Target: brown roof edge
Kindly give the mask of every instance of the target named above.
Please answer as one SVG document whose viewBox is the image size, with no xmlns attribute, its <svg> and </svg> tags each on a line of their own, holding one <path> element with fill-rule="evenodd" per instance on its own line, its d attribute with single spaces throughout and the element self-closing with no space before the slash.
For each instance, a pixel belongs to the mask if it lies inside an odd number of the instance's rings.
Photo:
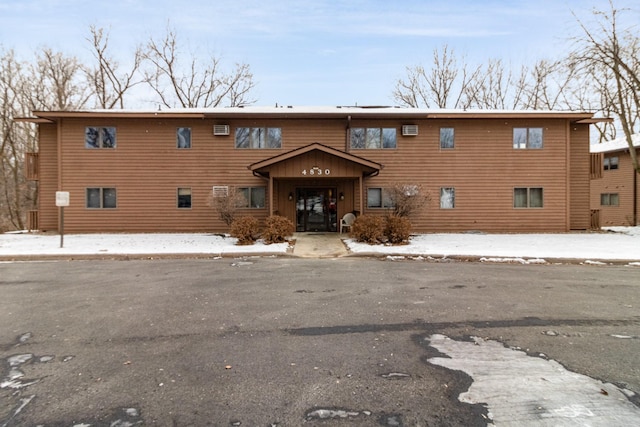
<svg viewBox="0 0 640 427">
<path fill-rule="evenodd" d="M 582 124 L 586 124 L 607 123 L 611 123 L 615 120 L 612 118 L 589 118 L 585 119 L 581 119 L 574 122 L 575 123 Z"/>
<path fill-rule="evenodd" d="M 40 124 L 44 124 L 55 123 L 55 120 L 45 119 L 46 118 L 32 117 L 16 117 L 12 120 L 15 122 L 23 122 Z"/>
<path fill-rule="evenodd" d="M 316 142 L 287 152 L 249 165 L 247 168 L 252 171 L 273 165 L 274 164 L 306 153 L 314 150 L 318 150 L 359 164 L 378 171 L 384 168 L 382 164 L 330 147 Z"/>
<path fill-rule="evenodd" d="M 151 118 L 194 118 L 201 119 L 206 118 L 204 114 L 200 112 L 168 111 L 159 111 L 155 112 L 147 111 L 119 110 L 93 110 L 89 111 L 33 111 L 32 114 L 38 118 L 43 118 L 53 120 L 63 118 Z"/>
</svg>

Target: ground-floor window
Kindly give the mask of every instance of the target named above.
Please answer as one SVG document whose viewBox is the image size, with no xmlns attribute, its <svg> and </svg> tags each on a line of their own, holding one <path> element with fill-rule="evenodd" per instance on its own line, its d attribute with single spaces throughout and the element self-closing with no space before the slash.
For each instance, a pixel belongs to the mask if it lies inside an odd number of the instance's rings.
<svg viewBox="0 0 640 427">
<path fill-rule="evenodd" d="M 367 188 L 367 208 L 394 208 L 394 203 L 391 197 L 391 192 L 384 188 Z"/>
<path fill-rule="evenodd" d="M 543 188 L 538 188 L 534 187 L 532 188 L 514 188 L 514 194 L 513 198 L 514 202 L 514 208 L 543 208 Z"/>
<path fill-rule="evenodd" d="M 239 187 L 238 192 L 243 195 L 243 199 L 238 207 L 251 208 L 266 208 L 266 187 Z"/>
<path fill-rule="evenodd" d="M 604 206 L 619 206 L 619 194 L 617 193 L 602 193 L 601 196 L 601 205 Z"/>
<path fill-rule="evenodd" d="M 192 202 L 191 198 L 192 196 L 191 192 L 191 188 L 177 188 L 177 208 L 183 208 L 187 209 L 192 207 Z"/>
<path fill-rule="evenodd" d="M 440 209 L 453 209 L 455 206 L 455 188 L 449 187 L 451 188 L 440 188 Z"/>
<path fill-rule="evenodd" d="M 116 202 L 117 198 L 116 188 L 86 188 L 86 207 L 92 209 L 107 209 L 116 208 L 117 204 Z"/>
</svg>

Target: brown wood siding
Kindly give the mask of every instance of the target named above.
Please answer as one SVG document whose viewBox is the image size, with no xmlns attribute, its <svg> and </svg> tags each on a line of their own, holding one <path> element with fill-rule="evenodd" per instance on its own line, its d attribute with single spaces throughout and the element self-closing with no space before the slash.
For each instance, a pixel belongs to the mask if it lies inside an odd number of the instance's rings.
<svg viewBox="0 0 640 427">
<path fill-rule="evenodd" d="M 633 179 L 634 171 L 628 151 L 617 151 L 619 152 L 605 153 L 603 157 L 618 157 L 619 161 L 619 165 L 618 169 L 612 170 L 603 170 L 602 174 L 602 178 L 591 180 L 591 210 L 600 210 L 600 226 L 626 226 L 633 225 L 633 210 L 634 206 L 633 199 Z M 613 194 L 618 194 L 619 200 L 619 206 L 601 206 L 601 193 Z M 640 176 L 636 183 L 639 187 L 636 191 L 636 196 L 640 203 Z"/>
<path fill-rule="evenodd" d="M 213 185 L 246 186 L 268 186 L 269 180 L 254 176 L 247 166 L 315 142 L 340 150 L 346 149 L 347 121 L 335 119 L 289 119 L 239 120 L 114 118 L 93 120 L 70 118 L 64 120 L 60 129 L 62 140 L 62 189 L 71 193 L 71 205 L 65 209 L 65 231 L 71 232 L 120 231 L 160 232 L 181 231 L 226 231 L 227 227 L 209 206 L 209 196 Z M 568 159 L 568 127 L 566 119 L 426 119 L 409 121 L 419 126 L 419 136 L 403 137 L 400 129 L 407 121 L 395 118 L 384 120 L 352 120 L 351 127 L 393 127 L 397 129 L 397 149 L 347 150 L 352 154 L 385 165 L 378 176 L 364 179 L 365 206 L 367 187 L 386 187 L 397 183 L 421 185 L 432 197 L 429 206 L 412 219 L 415 232 L 480 230 L 487 231 L 567 231 L 569 226 L 567 163 L 574 161 L 574 156 Z M 293 177 L 303 165 L 303 157 L 274 165 L 271 170 L 278 178 L 274 179 L 274 206 L 240 211 L 263 220 L 271 209 L 293 219 L 295 212 L 295 203 L 288 201 L 287 195 L 299 187 L 332 186 L 345 193 L 345 200 L 338 203 L 339 216 L 358 208 L 360 201 L 360 185 L 347 161 L 323 154 L 316 159 L 306 158 L 330 166 L 332 178 Z M 282 149 L 236 149 L 234 145 L 235 127 L 282 127 Z M 85 126 L 113 126 L 117 128 L 117 149 L 85 149 L 84 144 Z M 51 148 L 41 147 L 41 173 L 45 174 L 45 162 L 49 167 L 48 189 L 43 187 L 42 212 L 55 213 L 55 175 L 51 177 L 51 166 L 56 164 L 55 139 Z M 540 150 L 513 150 L 513 127 L 544 127 L 544 148 Z M 544 191 L 544 207 L 539 209 L 514 209 L 513 204 L 513 187 L 542 187 Z M 117 188 L 117 209 L 86 209 L 85 193 L 89 187 Z M 439 127 L 455 127 L 455 149 L 441 150 L 439 144 Z M 192 127 L 192 149 L 176 149 L 176 127 Z M 455 209 L 439 209 L 439 191 L 441 187 L 455 187 Z M 176 192 L 179 187 L 192 188 L 192 209 L 178 209 Z M 213 136 L 213 123 L 230 125 L 230 136 Z M 584 134 L 579 132 L 576 137 L 576 156 L 580 155 Z M 383 214 L 381 209 L 364 209 L 364 213 Z M 588 170 L 589 160 L 587 152 L 584 161 Z"/>
<path fill-rule="evenodd" d="M 367 181 L 366 187 L 385 187 L 397 183 L 421 185 L 430 195 L 431 201 L 422 215 L 412 218 L 414 229 L 424 231 L 452 231 L 479 230 L 492 232 L 497 231 L 567 231 L 568 227 L 566 217 L 567 209 L 566 147 L 567 143 L 566 120 L 547 120 L 543 122 L 530 120 L 462 120 L 432 120 L 419 122 L 419 137 L 399 137 L 397 150 L 358 150 L 369 159 L 383 163 L 385 167 L 380 175 Z M 513 150 L 513 127 L 544 127 L 544 148 L 539 150 Z M 518 209 L 513 207 L 513 187 L 542 187 L 544 191 L 544 207 L 540 209 Z M 453 127 L 455 131 L 455 149 L 440 150 L 439 132 L 440 127 Z M 442 187 L 455 187 L 455 209 L 440 209 L 439 192 Z M 367 209 L 366 213 L 380 213 L 381 209 Z"/>
<path fill-rule="evenodd" d="M 570 137 L 570 165 L 569 169 L 570 177 L 570 186 L 569 190 L 570 198 L 570 229 L 575 230 L 584 230 L 589 229 L 591 225 L 590 212 L 590 179 L 591 167 L 589 147 L 589 125 L 585 124 L 576 124 L 571 126 Z"/>
<path fill-rule="evenodd" d="M 53 124 L 39 124 L 39 153 L 38 157 L 39 165 L 39 180 L 38 189 L 39 193 L 38 202 L 38 227 L 40 231 L 58 230 L 58 209 L 55 205 L 55 194 L 58 189 L 58 161 L 57 126 Z"/>
</svg>

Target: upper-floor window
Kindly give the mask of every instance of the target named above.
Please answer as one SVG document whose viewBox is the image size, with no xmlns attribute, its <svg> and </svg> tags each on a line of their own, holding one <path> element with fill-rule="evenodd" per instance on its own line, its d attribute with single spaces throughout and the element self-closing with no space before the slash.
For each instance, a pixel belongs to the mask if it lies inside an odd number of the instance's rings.
<svg viewBox="0 0 640 427">
<path fill-rule="evenodd" d="M 543 128 L 513 128 L 513 149 L 543 149 Z"/>
<path fill-rule="evenodd" d="M 282 132 L 281 128 L 253 127 L 238 127 L 235 132 L 235 147 L 242 149 L 277 149 L 282 147 Z"/>
<path fill-rule="evenodd" d="M 543 208 L 543 188 L 514 188 L 514 194 L 513 199 L 515 208 Z"/>
<path fill-rule="evenodd" d="M 85 148 L 91 149 L 100 148 L 116 148 L 116 127 L 85 127 Z"/>
<path fill-rule="evenodd" d="M 86 207 L 92 209 L 112 209 L 117 207 L 117 197 L 116 188 L 86 188 Z"/>
<path fill-rule="evenodd" d="M 454 149 L 454 128 L 440 128 L 440 149 Z"/>
<path fill-rule="evenodd" d="M 395 128 L 352 128 L 350 146 L 353 149 L 395 149 L 397 144 L 397 132 Z"/>
<path fill-rule="evenodd" d="M 619 165 L 619 159 L 616 155 L 611 157 L 605 157 L 603 160 L 603 166 L 604 170 L 614 170 L 618 169 Z"/>
<path fill-rule="evenodd" d="M 187 149 L 191 148 L 191 128 L 187 127 L 179 127 L 176 132 L 177 148 L 182 149 Z"/>
</svg>

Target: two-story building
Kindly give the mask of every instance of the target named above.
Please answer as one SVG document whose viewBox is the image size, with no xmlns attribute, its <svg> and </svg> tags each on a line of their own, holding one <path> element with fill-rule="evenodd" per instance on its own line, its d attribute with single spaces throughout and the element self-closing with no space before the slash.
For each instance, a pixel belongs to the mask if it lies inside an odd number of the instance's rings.
<svg viewBox="0 0 640 427">
<path fill-rule="evenodd" d="M 638 225 L 639 218 L 640 192 L 640 180 L 638 174 L 634 169 L 629 147 L 625 137 L 590 146 L 594 164 L 591 185 L 591 209 L 598 218 L 599 226 L 631 226 Z M 640 157 L 640 133 L 632 136 L 632 141 L 636 151 L 636 156 Z"/>
<path fill-rule="evenodd" d="M 39 181 L 39 207 L 29 216 L 33 229 L 58 230 L 60 217 L 55 198 L 57 191 L 69 192 L 70 202 L 64 211 L 65 232 L 127 232 L 228 231 L 227 227 L 211 207 L 211 197 L 223 197 L 232 189 L 243 195 L 238 214 L 263 218 L 276 213 L 292 220 L 298 231 L 337 231 L 339 220 L 345 213 L 386 214 L 391 206 L 386 191 L 397 184 L 430 197 L 427 207 L 410 218 L 415 232 L 437 232 L 479 230 L 489 232 L 560 232 L 590 228 L 590 178 L 589 125 L 599 120 L 588 112 L 431 110 L 384 107 L 241 107 L 230 108 L 147 111 L 111 110 L 68 111 L 35 111 L 31 120 L 39 125 L 39 152 L 28 155 L 28 177 Z"/>
</svg>

